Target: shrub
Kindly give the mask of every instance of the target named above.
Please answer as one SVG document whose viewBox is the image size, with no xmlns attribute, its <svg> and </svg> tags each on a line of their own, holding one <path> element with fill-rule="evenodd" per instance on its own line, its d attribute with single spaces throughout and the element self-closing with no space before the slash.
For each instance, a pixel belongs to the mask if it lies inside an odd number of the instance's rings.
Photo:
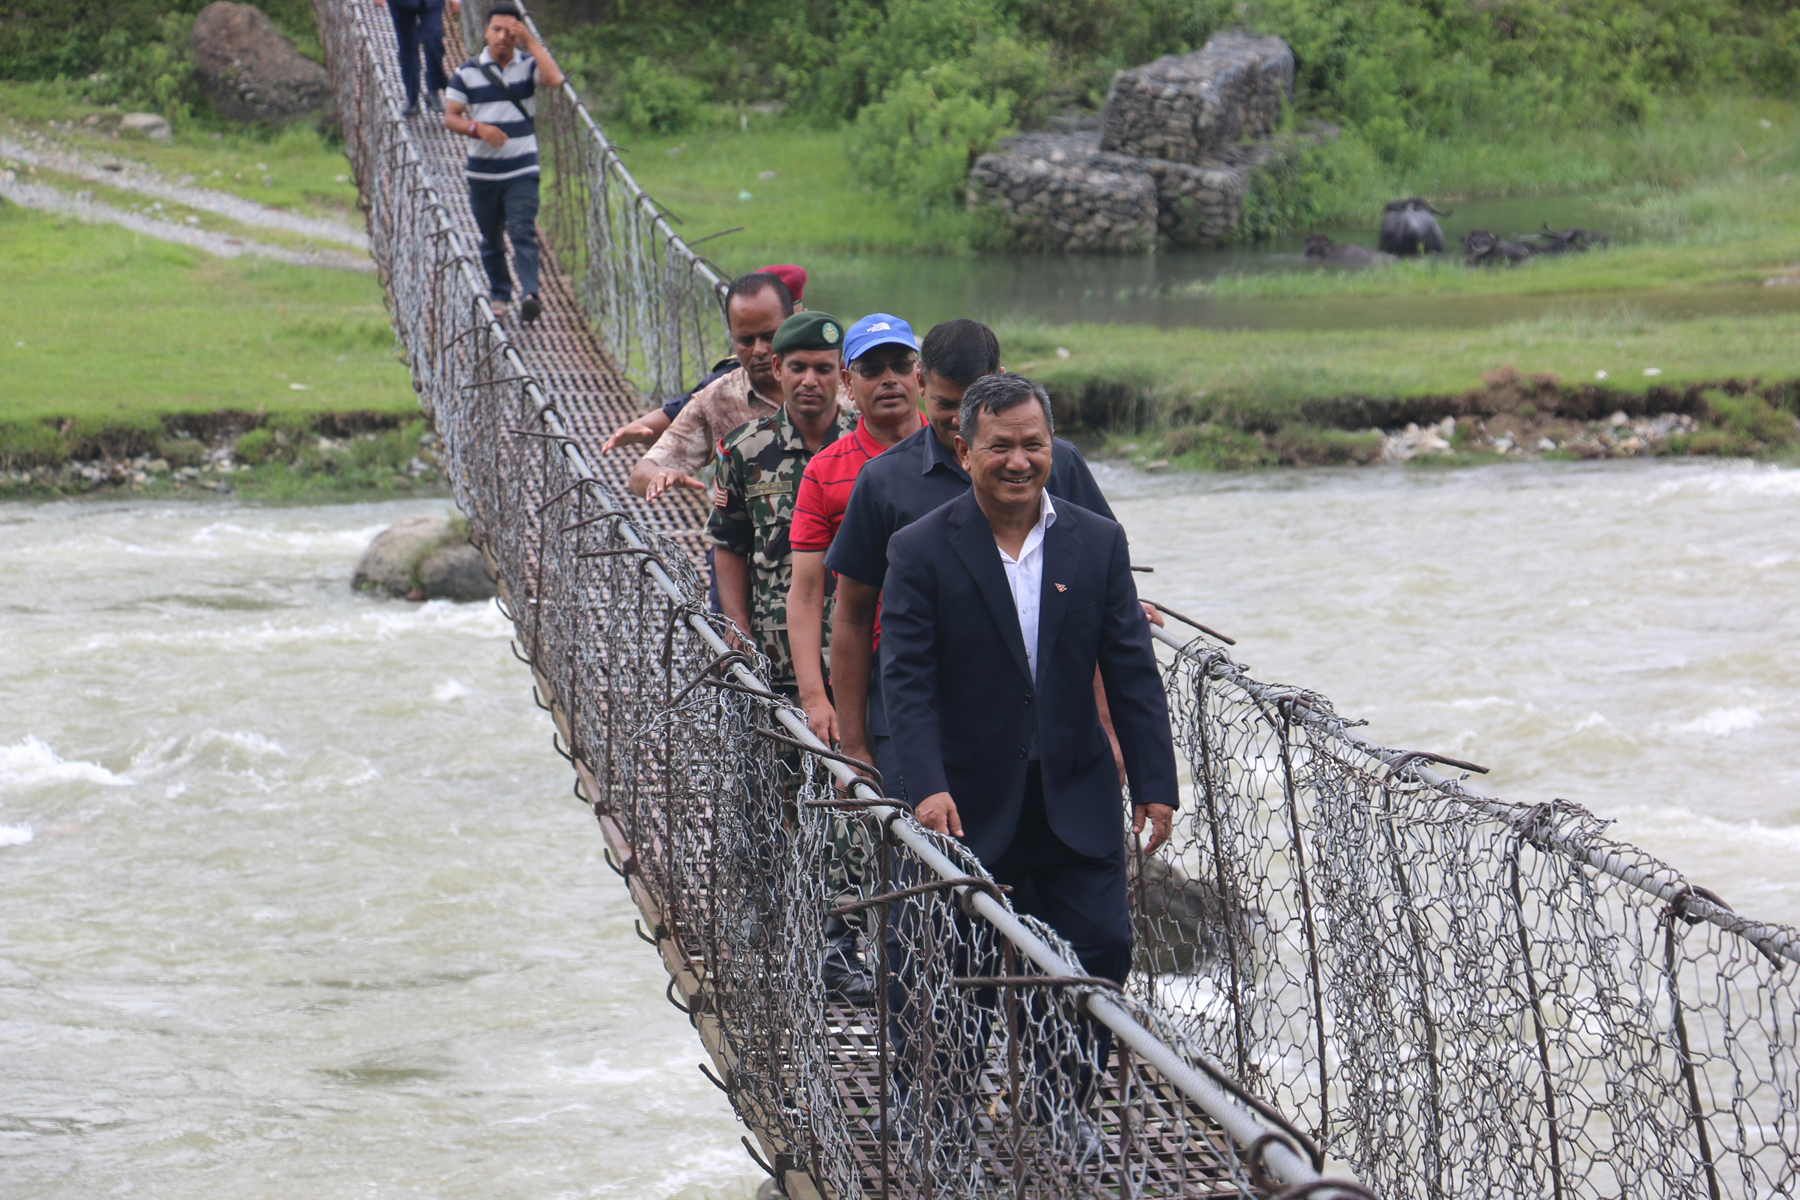
<svg viewBox="0 0 1800 1200">
<path fill-rule="evenodd" d="M 1709 391 L 1703 395 L 1711 428 L 1698 431 L 1689 437 L 1687 444 L 1680 452 L 1705 454 L 1744 455 L 1789 448 L 1800 442 L 1800 425 L 1792 415 L 1774 408 L 1758 395 L 1732 396 L 1719 391 Z"/>
<path fill-rule="evenodd" d="M 638 57 L 619 72 L 616 113 L 631 128 L 649 132 L 673 133 L 688 129 L 699 116 L 705 97 L 705 87 L 670 68 L 654 63 L 646 57 Z"/>
<path fill-rule="evenodd" d="M 848 152 L 856 173 L 866 183 L 923 213 L 960 206 L 973 159 L 988 149 L 1010 128 L 1011 98 L 1006 92 L 987 102 L 962 90 L 937 67 L 922 76 L 908 73 L 876 103 L 864 108 L 855 121 Z"/>
<path fill-rule="evenodd" d="M 1238 470 L 1273 465 L 1276 460 L 1260 437 L 1256 434 L 1214 423 L 1205 423 L 1197 426 L 1180 428 L 1170 431 L 1164 439 L 1165 449 L 1170 458 L 1180 460 L 1183 466 L 1211 469 Z"/>
<path fill-rule="evenodd" d="M 275 431 L 265 427 L 248 431 L 239 437 L 233 447 L 233 457 L 244 464 L 259 465 L 267 461 L 274 455 L 276 448 Z"/>
</svg>

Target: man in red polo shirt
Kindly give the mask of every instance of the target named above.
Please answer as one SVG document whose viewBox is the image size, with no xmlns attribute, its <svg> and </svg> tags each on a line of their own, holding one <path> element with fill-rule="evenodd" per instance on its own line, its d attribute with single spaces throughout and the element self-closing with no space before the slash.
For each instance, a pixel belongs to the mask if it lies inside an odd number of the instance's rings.
<svg viewBox="0 0 1800 1200">
<path fill-rule="evenodd" d="M 852 489 L 864 464 L 926 424 L 918 408 L 922 385 L 917 344 L 907 321 L 878 312 L 858 320 L 845 334 L 843 384 L 861 414 L 853 433 L 821 449 L 807 465 L 799 485 L 790 532 L 792 574 L 787 611 L 789 640 L 795 660 L 799 697 L 813 732 L 830 746 L 837 741 L 835 714 L 819 664 L 824 656 L 833 589 L 823 558 L 842 521 Z"/>
</svg>

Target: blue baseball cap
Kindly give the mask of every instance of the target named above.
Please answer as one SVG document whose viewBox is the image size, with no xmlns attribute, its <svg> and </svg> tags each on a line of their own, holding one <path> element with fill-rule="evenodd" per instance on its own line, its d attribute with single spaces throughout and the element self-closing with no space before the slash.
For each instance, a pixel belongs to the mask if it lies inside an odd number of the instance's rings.
<svg viewBox="0 0 1800 1200">
<path fill-rule="evenodd" d="M 909 323 L 896 316 L 879 312 L 865 316 L 854 323 L 846 333 L 844 344 L 844 362 L 853 362 L 875 347 L 888 344 L 900 345 L 915 351 L 919 349 Z"/>
</svg>

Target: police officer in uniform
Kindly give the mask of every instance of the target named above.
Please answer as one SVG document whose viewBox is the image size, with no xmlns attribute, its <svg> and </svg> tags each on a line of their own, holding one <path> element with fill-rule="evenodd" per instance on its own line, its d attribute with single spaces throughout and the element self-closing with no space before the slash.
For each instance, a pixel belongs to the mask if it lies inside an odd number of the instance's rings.
<svg viewBox="0 0 1800 1200">
<path fill-rule="evenodd" d="M 715 551 L 715 572 L 721 608 L 770 660 L 770 686 L 791 698 L 799 691 L 787 635 L 787 599 L 791 578 L 790 529 L 798 487 L 806 465 L 818 450 L 855 430 L 856 412 L 839 407 L 838 392 L 843 328 L 832 315 L 819 312 L 799 312 L 783 321 L 772 342 L 774 368 L 784 402 L 775 413 L 748 422 L 725 436 L 715 479 L 715 508 L 706 530 Z M 858 950 L 858 931 L 840 918 L 828 918 L 826 928 L 825 984 L 832 996 L 855 1004 L 872 1001 L 871 983 Z M 827 883 L 835 898 L 851 891 L 866 871 L 866 847 L 855 846 L 844 821 L 833 821 Z"/>
</svg>

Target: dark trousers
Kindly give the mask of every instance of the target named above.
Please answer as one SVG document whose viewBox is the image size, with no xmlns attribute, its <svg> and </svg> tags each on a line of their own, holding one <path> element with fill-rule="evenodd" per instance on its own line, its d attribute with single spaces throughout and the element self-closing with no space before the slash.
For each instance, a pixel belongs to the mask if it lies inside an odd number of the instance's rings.
<svg viewBox="0 0 1800 1200">
<path fill-rule="evenodd" d="M 539 175 L 532 174 L 505 180 L 469 179 L 470 203 L 481 238 L 481 260 L 489 281 L 492 299 L 503 303 L 511 301 L 512 280 L 508 272 L 504 235 L 511 238 L 514 264 L 521 295 L 536 295 L 539 289 L 539 253 L 536 237 L 535 220 L 539 206 Z"/>
<path fill-rule="evenodd" d="M 424 53 L 426 90 L 433 93 L 440 93 L 448 82 L 444 68 L 443 25 L 443 4 L 427 7 L 404 7 L 389 1 L 388 6 L 398 46 L 399 60 L 407 104 L 410 108 L 419 100 L 421 47 Z"/>
<path fill-rule="evenodd" d="M 1009 847 L 995 862 L 984 864 L 996 882 L 1014 888 L 1009 898 L 1017 912 L 1041 919 L 1071 944 L 1085 973 L 1124 985 L 1131 968 L 1133 933 L 1128 912 L 1123 834 L 1119 847 L 1107 856 L 1092 859 L 1071 849 L 1054 833 L 1046 817 L 1040 773 L 1034 763 L 1029 772 L 1019 823 Z M 926 932 L 909 928 L 904 917 L 892 923 L 888 940 L 890 1026 L 902 1087 L 908 1086 L 918 1065 L 908 1061 L 906 1046 L 914 1031 L 910 994 L 918 984 L 904 944 Z M 1111 1050 L 1111 1031 L 1083 1016 L 1079 1021 L 1083 1052 L 1077 1061 L 1039 1064 L 1046 1076 L 1060 1085 L 1055 1089 L 1085 1105 L 1093 1092 L 1095 1066 L 1104 1072 Z M 937 1056 L 935 1071 L 942 1079 L 973 1078 L 979 1064 L 973 1060 L 956 1062 L 964 1054 L 983 1055 L 992 1017 L 985 1014 L 974 1045 Z M 1001 961 L 967 962 L 962 954 L 951 966 L 957 975 L 994 975 L 1003 973 Z M 986 1014 L 997 1014 L 999 999 L 992 989 L 976 991 L 970 999 Z M 897 888 L 921 881 L 896 874 L 892 884 Z M 1043 993 L 1034 991 L 1025 1002 L 1034 1006 L 1044 1003 Z"/>
</svg>

